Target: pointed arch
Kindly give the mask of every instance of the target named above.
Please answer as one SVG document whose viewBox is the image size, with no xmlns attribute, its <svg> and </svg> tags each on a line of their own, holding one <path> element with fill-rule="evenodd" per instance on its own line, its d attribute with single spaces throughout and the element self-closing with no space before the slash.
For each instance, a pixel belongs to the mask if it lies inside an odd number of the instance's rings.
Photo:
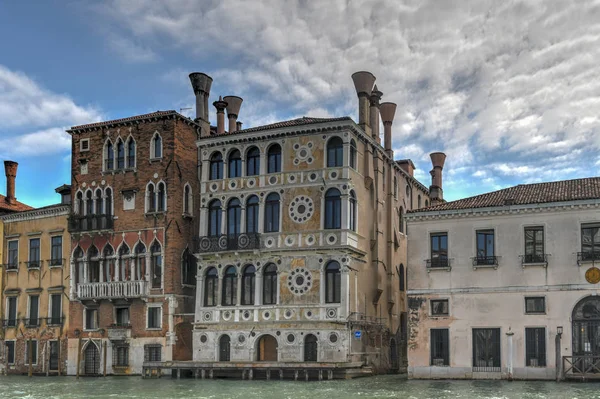
<svg viewBox="0 0 600 399">
<path fill-rule="evenodd" d="M 166 212 L 167 208 L 167 194 L 166 183 L 162 180 L 157 184 L 156 189 L 156 199 L 157 211 L 160 212 Z"/>
<path fill-rule="evenodd" d="M 113 191 L 111 187 L 107 186 L 104 191 L 104 198 L 105 196 L 104 205 L 104 214 L 108 216 L 112 216 L 114 214 L 113 203 L 114 205 L 113 196 Z"/>
<path fill-rule="evenodd" d="M 145 199 L 145 212 L 148 213 L 156 212 L 157 210 L 156 195 L 156 188 L 153 182 L 149 182 L 146 186 Z"/>
<path fill-rule="evenodd" d="M 137 149 L 136 146 L 136 142 L 132 135 L 129 135 L 126 142 L 127 153 L 126 154 L 126 168 L 131 169 L 135 168 L 136 166 L 136 153 Z"/>
<path fill-rule="evenodd" d="M 95 245 L 91 245 L 88 249 L 87 253 L 88 265 L 88 269 L 87 282 L 92 283 L 96 283 L 100 281 L 100 258 L 98 249 Z"/>
<path fill-rule="evenodd" d="M 190 250 L 187 245 L 184 251 L 183 251 L 181 259 L 182 280 L 182 285 L 196 285 L 196 277 L 197 265 L 196 258 Z"/>
<path fill-rule="evenodd" d="M 107 171 L 114 170 L 114 149 L 112 141 L 108 138 L 107 138 L 104 145 L 104 170 Z"/>
<path fill-rule="evenodd" d="M 75 284 L 79 284 L 84 283 L 84 266 L 85 254 L 82 248 L 78 244 L 77 247 L 73 250 L 72 257 L 75 268 L 74 273 L 75 271 L 74 281 L 75 279 Z"/>
<path fill-rule="evenodd" d="M 162 288 L 163 263 L 163 259 L 162 246 L 156 238 L 154 240 L 150 248 L 151 265 L 151 288 Z"/>
<path fill-rule="evenodd" d="M 118 137 L 116 141 L 116 169 L 121 170 L 125 168 L 125 145 L 121 137 Z"/>
<path fill-rule="evenodd" d="M 193 197 L 191 185 L 187 182 L 184 186 L 183 195 L 183 214 L 186 215 L 193 215 Z"/>
<path fill-rule="evenodd" d="M 79 215 L 83 216 L 85 212 L 84 203 L 84 199 L 83 201 L 84 196 L 83 192 L 79 189 L 78 189 L 75 196 L 76 199 L 75 204 L 75 213 Z"/>
<path fill-rule="evenodd" d="M 155 131 L 154 135 L 152 137 L 150 145 L 150 158 L 153 159 L 159 159 L 163 157 L 163 141 L 161 136 L 159 132 Z"/>
</svg>

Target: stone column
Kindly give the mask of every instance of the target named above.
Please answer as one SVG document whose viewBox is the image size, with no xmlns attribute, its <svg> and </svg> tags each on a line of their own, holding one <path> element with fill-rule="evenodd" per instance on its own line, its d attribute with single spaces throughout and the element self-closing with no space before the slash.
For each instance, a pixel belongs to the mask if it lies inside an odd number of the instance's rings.
<svg viewBox="0 0 600 399">
<path fill-rule="evenodd" d="M 198 316 L 199 314 L 199 310 L 203 307 L 204 285 L 204 270 L 197 273 L 196 298 L 196 305 L 195 309 L 196 315 L 197 320 L 199 320 Z M 197 268 L 201 266 L 201 262 L 197 261 Z"/>
<path fill-rule="evenodd" d="M 70 260 L 70 277 L 71 275 L 69 286 L 70 284 L 70 299 L 72 302 L 75 298 L 76 290 L 76 286 L 77 282 L 75 278 L 76 274 L 76 270 L 75 261 L 72 257 Z"/>
<path fill-rule="evenodd" d="M 263 279 L 262 268 L 260 272 L 257 271 L 255 275 L 255 305 L 262 305 L 262 293 Z"/>
<path fill-rule="evenodd" d="M 221 218 L 220 235 L 227 234 L 227 211 L 226 204 L 223 203 L 222 206 L 221 210 L 222 212 Z"/>
<path fill-rule="evenodd" d="M 507 337 L 507 350 L 508 354 L 507 359 L 507 374 L 508 372 L 507 378 L 510 382 L 513 378 L 513 338 L 514 332 L 512 332 L 509 327 L 509 331 L 506 333 Z"/>
<path fill-rule="evenodd" d="M 349 313 L 350 299 L 349 295 L 350 291 L 350 271 L 347 267 L 342 267 L 341 272 L 341 279 L 340 306 L 340 311 L 338 314 L 338 318 L 346 318 Z"/>
<path fill-rule="evenodd" d="M 83 274 L 83 282 L 85 283 L 89 283 L 89 262 L 87 258 L 88 257 L 85 257 L 83 263 L 84 263 Z"/>
<path fill-rule="evenodd" d="M 121 261 L 121 257 L 122 256 L 118 255 L 117 256 L 114 261 L 115 261 L 114 281 L 117 282 L 121 281 L 120 280 L 120 275 Z"/>
<path fill-rule="evenodd" d="M 246 223 L 246 209 L 245 205 L 242 204 L 241 208 L 240 217 L 240 233 L 246 233 L 247 228 Z"/>
<path fill-rule="evenodd" d="M 264 199 L 259 197 L 259 201 L 258 222 L 258 233 L 264 233 L 264 221 L 265 205 L 265 201 Z"/>
</svg>

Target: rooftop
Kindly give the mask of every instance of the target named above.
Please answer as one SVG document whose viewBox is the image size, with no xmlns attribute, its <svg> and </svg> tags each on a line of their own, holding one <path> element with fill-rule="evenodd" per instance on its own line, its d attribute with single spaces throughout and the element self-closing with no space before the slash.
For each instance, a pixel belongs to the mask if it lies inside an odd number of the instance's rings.
<svg viewBox="0 0 600 399">
<path fill-rule="evenodd" d="M 97 122 L 89 124 L 74 126 L 67 131 L 71 131 L 83 129 L 91 129 L 103 126 L 123 124 L 140 120 L 144 120 L 163 117 L 172 115 L 180 117 L 188 121 L 193 122 L 189 119 L 174 110 L 167 110 L 165 111 L 158 111 L 150 113 L 133 116 L 125 118 L 118 119 L 106 121 Z"/>
<path fill-rule="evenodd" d="M 304 117 L 299 118 L 270 124 L 244 129 L 230 133 L 226 132 L 218 136 L 233 134 L 249 133 L 274 129 L 298 126 L 321 123 L 343 121 L 352 121 L 351 117 L 324 118 Z"/>
<path fill-rule="evenodd" d="M 34 209 L 34 208 L 22 203 L 18 201 L 14 201 L 14 203 L 10 205 L 7 201 L 6 203 L 6 198 L 5 196 L 0 194 L 0 214 L 4 213 L 8 213 L 25 211 Z"/>
</svg>

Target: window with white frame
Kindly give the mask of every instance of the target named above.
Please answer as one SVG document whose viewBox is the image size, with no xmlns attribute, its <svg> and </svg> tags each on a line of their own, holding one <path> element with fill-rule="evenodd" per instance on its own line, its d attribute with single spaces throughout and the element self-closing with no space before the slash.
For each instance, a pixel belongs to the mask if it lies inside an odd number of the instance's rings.
<svg viewBox="0 0 600 399">
<path fill-rule="evenodd" d="M 193 199 L 191 186 L 187 183 L 184 188 L 184 192 L 183 194 L 184 198 L 183 205 L 183 213 L 186 215 L 192 215 L 193 213 L 192 208 L 193 210 Z"/>
<path fill-rule="evenodd" d="M 155 185 L 151 182 L 147 184 L 146 191 L 146 213 L 151 213 L 156 212 L 157 207 L 156 204 L 156 192 Z"/>
<path fill-rule="evenodd" d="M 158 329 L 162 328 L 162 306 L 147 306 L 147 329 Z"/>
<path fill-rule="evenodd" d="M 7 364 L 11 365 L 15 364 L 15 341 L 5 341 L 6 351 L 5 359 L 7 363 Z"/>
<path fill-rule="evenodd" d="M 84 330 L 94 330 L 98 329 L 98 309 L 96 308 L 85 308 L 84 311 Z"/>
<path fill-rule="evenodd" d="M 86 152 L 90 150 L 90 139 L 88 138 L 84 139 L 81 139 L 80 142 L 80 152 Z"/>
<path fill-rule="evenodd" d="M 163 151 L 162 138 L 158 132 L 155 132 L 155 133 L 151 140 L 150 151 L 150 158 L 153 159 L 159 159 L 163 157 Z"/>
<path fill-rule="evenodd" d="M 104 149 L 104 169 L 105 171 L 109 171 L 114 170 L 114 149 L 113 144 L 110 139 L 107 139 Z"/>
<path fill-rule="evenodd" d="M 131 169 L 135 168 L 136 166 L 136 143 L 133 137 L 131 136 L 127 139 L 127 143 L 126 148 L 127 148 L 126 159 L 126 168 Z"/>
<path fill-rule="evenodd" d="M 8 247 L 7 262 L 6 269 L 9 270 L 17 270 L 18 268 L 18 240 L 11 240 L 13 241 L 8 241 Z"/>
</svg>

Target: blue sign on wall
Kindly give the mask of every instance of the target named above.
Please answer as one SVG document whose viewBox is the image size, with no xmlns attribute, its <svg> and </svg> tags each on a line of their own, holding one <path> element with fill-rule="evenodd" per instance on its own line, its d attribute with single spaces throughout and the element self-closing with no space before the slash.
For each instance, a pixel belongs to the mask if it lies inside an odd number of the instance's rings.
<svg viewBox="0 0 600 399">
<path fill-rule="evenodd" d="M 360 339 L 362 335 L 362 332 L 359 330 L 354 332 L 354 336 L 356 339 Z"/>
</svg>

